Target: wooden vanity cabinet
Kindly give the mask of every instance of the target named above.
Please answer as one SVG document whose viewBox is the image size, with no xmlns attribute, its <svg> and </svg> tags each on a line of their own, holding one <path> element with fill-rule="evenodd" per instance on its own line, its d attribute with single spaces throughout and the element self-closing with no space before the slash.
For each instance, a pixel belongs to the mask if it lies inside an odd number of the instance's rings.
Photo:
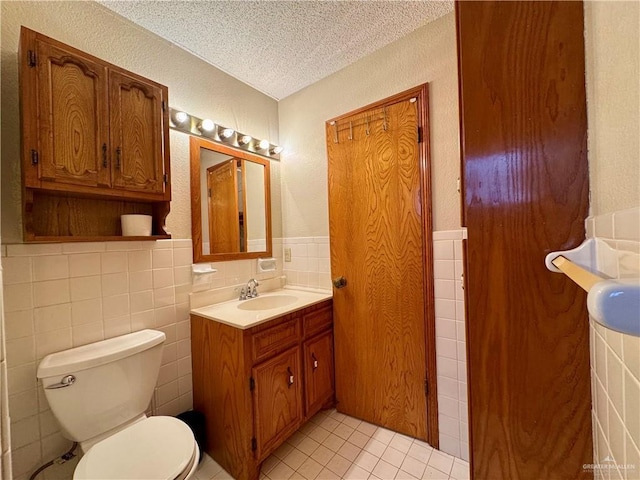
<svg viewBox="0 0 640 480">
<path fill-rule="evenodd" d="M 334 405 L 334 394 L 332 301 L 328 300 L 245 330 L 193 315 L 191 317 L 194 409 L 205 414 L 208 444 L 207 452 L 237 480 L 254 480 L 258 478 L 261 462 L 277 448 L 306 421 L 321 409 Z"/>
<path fill-rule="evenodd" d="M 142 213 L 154 216 L 154 233 L 161 238 L 169 238 L 164 229 L 164 220 L 168 213 L 171 196 L 169 164 L 167 87 L 125 70 L 22 26 L 19 57 L 20 67 L 20 92 L 22 127 L 22 162 L 25 241 L 117 240 L 120 235 L 119 216 L 126 213 Z"/>
</svg>

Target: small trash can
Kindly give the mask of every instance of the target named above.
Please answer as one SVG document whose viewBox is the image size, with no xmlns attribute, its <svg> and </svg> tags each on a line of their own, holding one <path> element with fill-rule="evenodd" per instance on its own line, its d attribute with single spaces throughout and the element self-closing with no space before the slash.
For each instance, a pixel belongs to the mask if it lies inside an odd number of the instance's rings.
<svg viewBox="0 0 640 480">
<path fill-rule="evenodd" d="M 187 411 L 177 415 L 178 420 L 179 419 L 189 426 L 193 433 L 200 451 L 200 463 L 203 459 L 203 452 L 206 451 L 207 445 L 205 421 L 205 415 L 201 412 L 191 410 L 193 411 Z"/>
</svg>

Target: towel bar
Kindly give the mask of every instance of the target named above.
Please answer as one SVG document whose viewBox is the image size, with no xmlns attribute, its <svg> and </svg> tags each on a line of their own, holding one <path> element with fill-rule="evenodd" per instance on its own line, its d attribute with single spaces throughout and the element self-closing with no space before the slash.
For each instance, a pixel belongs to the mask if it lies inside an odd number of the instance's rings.
<svg viewBox="0 0 640 480">
<path fill-rule="evenodd" d="M 640 278 L 626 279 L 609 279 L 600 277 L 566 257 L 571 256 L 587 261 L 591 267 L 595 264 L 595 244 L 593 240 L 589 240 L 576 249 L 563 252 L 553 252 L 547 255 L 545 262 L 550 270 L 557 272 L 562 272 L 587 292 L 587 305 L 589 313 L 597 322 L 608 328 L 629 335 L 640 336 Z"/>
</svg>

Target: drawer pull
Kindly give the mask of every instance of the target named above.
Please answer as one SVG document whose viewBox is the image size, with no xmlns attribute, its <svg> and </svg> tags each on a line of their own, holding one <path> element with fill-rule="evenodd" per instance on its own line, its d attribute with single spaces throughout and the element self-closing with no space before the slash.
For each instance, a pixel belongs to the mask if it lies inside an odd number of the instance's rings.
<svg viewBox="0 0 640 480">
<path fill-rule="evenodd" d="M 294 376 L 290 368 L 291 367 L 287 367 L 288 377 L 288 385 L 289 389 L 293 384 L 294 382 Z"/>
<path fill-rule="evenodd" d="M 318 367 L 318 361 L 314 353 L 312 353 L 311 356 L 313 360 L 313 370 L 315 371 Z"/>
</svg>

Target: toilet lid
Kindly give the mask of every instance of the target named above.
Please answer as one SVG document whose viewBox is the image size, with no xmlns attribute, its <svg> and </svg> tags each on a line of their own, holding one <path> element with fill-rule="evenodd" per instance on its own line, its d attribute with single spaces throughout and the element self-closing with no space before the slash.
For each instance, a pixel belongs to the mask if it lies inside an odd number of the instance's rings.
<svg viewBox="0 0 640 480">
<path fill-rule="evenodd" d="M 95 444 L 80 460 L 74 472 L 74 479 L 82 480 L 97 479 L 138 479 L 142 480 L 157 479 L 175 479 L 190 465 L 194 453 L 195 441 L 193 434 L 188 426 L 176 418 L 163 416 L 154 416 L 138 422 L 111 436 Z"/>
</svg>

